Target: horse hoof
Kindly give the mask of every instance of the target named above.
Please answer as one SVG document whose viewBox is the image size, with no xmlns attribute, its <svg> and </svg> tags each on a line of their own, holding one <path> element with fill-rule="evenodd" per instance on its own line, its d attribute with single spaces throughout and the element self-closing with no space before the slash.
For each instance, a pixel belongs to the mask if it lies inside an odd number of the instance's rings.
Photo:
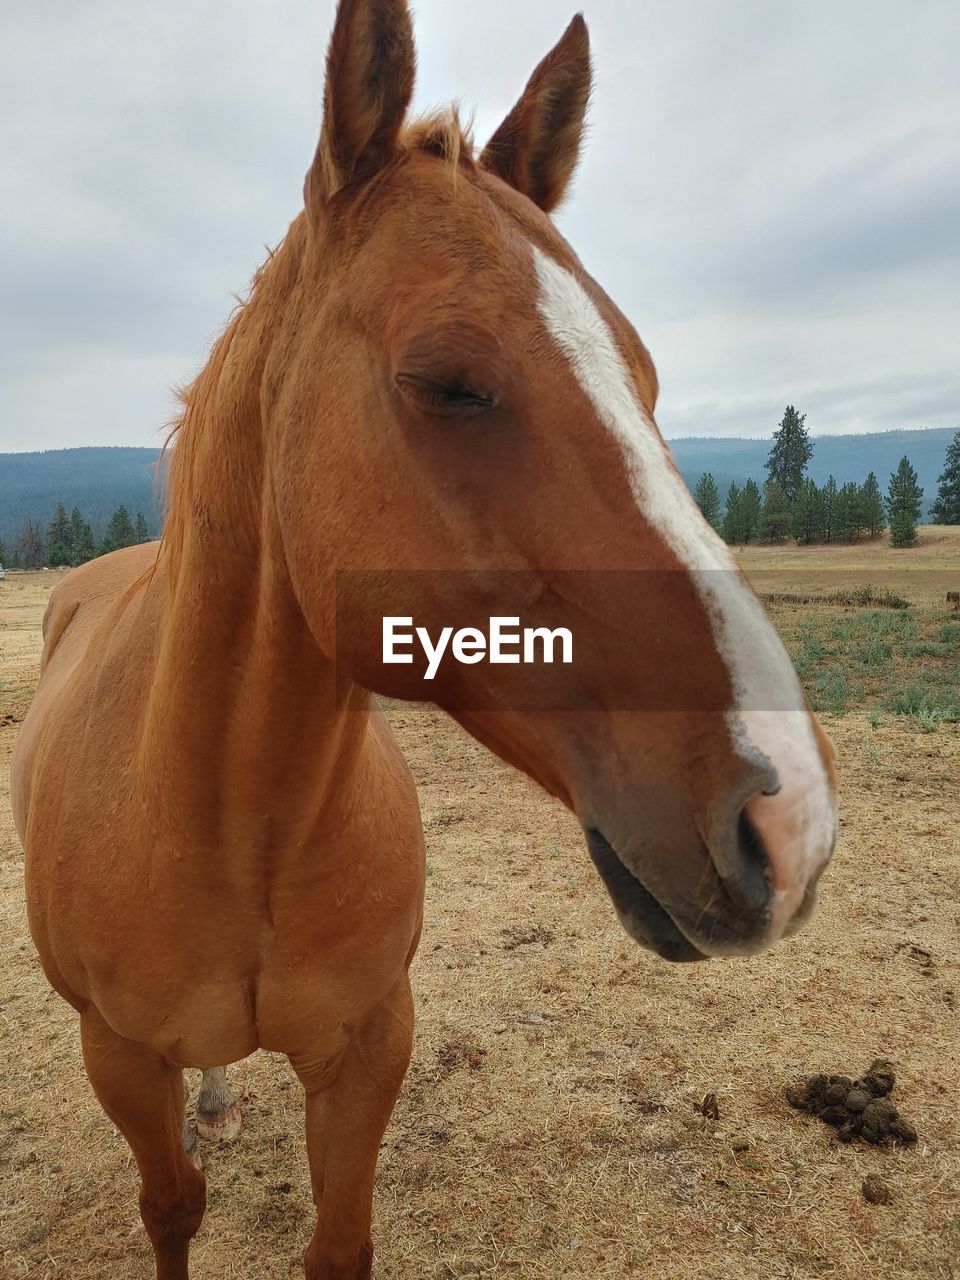
<svg viewBox="0 0 960 1280">
<path fill-rule="evenodd" d="M 240 1109 L 238 1105 L 234 1104 L 224 1111 L 219 1113 L 205 1113 L 198 1111 L 196 1117 L 196 1125 L 197 1131 L 201 1137 L 207 1140 L 217 1142 L 230 1142 L 240 1134 L 242 1122 Z"/>
</svg>

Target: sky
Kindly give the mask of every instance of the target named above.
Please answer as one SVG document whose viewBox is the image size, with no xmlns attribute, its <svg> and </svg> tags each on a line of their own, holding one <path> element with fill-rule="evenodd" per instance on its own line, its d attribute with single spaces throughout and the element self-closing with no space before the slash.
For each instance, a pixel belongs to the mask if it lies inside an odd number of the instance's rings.
<svg viewBox="0 0 960 1280">
<path fill-rule="evenodd" d="M 771 435 L 787 402 L 801 408 L 814 435 L 960 424 L 960 5 L 942 0 L 582 0 L 594 45 L 595 89 L 588 142 L 575 188 L 556 220 L 589 270 L 632 321 L 654 357 L 663 389 L 657 419 L 665 436 Z M 333 0 L 135 0 L 37 0 L 29 5 L 5 5 L 0 30 L 5 56 L 0 98 L 0 452 L 109 444 L 157 445 L 175 413 L 174 388 L 192 377 L 255 268 L 301 207 L 301 186 L 319 134 L 325 48 L 334 13 Z M 475 113 L 478 142 L 485 142 L 575 11 L 577 0 L 420 0 L 415 4 L 419 65 L 415 110 L 457 99 Z"/>
</svg>

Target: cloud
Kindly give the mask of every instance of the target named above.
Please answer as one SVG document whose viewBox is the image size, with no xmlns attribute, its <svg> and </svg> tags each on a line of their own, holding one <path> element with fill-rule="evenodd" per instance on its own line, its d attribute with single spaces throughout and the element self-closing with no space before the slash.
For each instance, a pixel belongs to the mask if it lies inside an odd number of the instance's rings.
<svg viewBox="0 0 960 1280">
<path fill-rule="evenodd" d="M 658 364 L 664 390 L 658 417 L 666 434 L 769 434 L 788 400 L 802 406 L 815 433 L 953 424 L 960 420 L 957 298 L 960 294 L 960 96 L 952 54 L 960 42 L 960 14 L 950 0 L 919 0 L 908 10 L 892 0 L 813 0 L 799 7 L 740 0 L 709 7 L 700 0 L 595 0 L 586 7 L 594 42 L 597 83 L 587 155 L 560 225 L 592 272 L 636 325 Z M 0 269 L 4 283 L 0 330 L 0 449 L 156 442 L 173 409 L 172 387 L 192 375 L 255 267 L 295 214 L 319 128 L 324 47 L 333 13 L 332 0 L 283 0 L 230 6 L 207 0 L 174 9 L 159 1 L 51 0 L 7 14 L 0 110 L 6 123 L 4 164 L 0 167 Z M 419 107 L 458 98 L 477 107 L 477 135 L 489 135 L 573 13 L 572 0 L 489 0 L 481 6 L 418 0 Z"/>
</svg>

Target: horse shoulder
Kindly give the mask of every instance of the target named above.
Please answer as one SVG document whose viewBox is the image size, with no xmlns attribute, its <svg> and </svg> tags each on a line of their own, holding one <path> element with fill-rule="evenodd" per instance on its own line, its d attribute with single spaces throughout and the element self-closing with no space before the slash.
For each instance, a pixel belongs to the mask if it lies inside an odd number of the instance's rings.
<svg viewBox="0 0 960 1280">
<path fill-rule="evenodd" d="M 42 624 L 44 644 L 41 661 L 41 679 L 55 652 L 67 638 L 72 651 L 76 640 L 89 638 L 104 614 L 153 569 L 157 556 L 157 544 L 141 544 L 95 559 L 69 572 L 51 594 Z"/>
</svg>

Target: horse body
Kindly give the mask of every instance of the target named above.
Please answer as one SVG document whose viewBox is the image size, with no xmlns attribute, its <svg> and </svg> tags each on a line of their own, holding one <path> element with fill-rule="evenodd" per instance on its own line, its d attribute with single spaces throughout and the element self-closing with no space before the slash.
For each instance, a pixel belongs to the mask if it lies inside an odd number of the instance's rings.
<svg viewBox="0 0 960 1280">
<path fill-rule="evenodd" d="M 477 161 L 454 116 L 404 126 L 413 84 L 413 38 L 405 0 L 341 0 L 329 56 L 323 132 L 300 213 L 188 392 L 171 465 L 171 506 L 161 545 L 117 553 L 71 574 L 50 598 L 40 686 L 12 763 L 15 817 L 26 850 L 29 924 L 50 982 L 80 1011 L 85 1067 L 100 1101 L 132 1147 L 141 1175 L 141 1210 L 162 1280 L 186 1280 L 188 1246 L 204 1212 L 204 1182 L 183 1151 L 183 1067 L 217 1068 L 262 1047 L 287 1054 L 303 1085 L 317 1225 L 304 1261 L 308 1280 L 366 1280 L 371 1270 L 370 1216 L 376 1154 L 410 1057 L 413 1017 L 408 972 L 421 928 L 425 850 L 414 784 L 370 692 L 432 700 L 575 812 L 622 923 L 635 940 L 676 961 L 760 950 L 794 929 L 808 912 L 836 830 L 831 755 L 775 633 L 729 556 L 687 495 L 654 425 L 657 374 L 635 331 L 591 279 L 548 219 L 575 168 L 591 78 L 586 27 L 576 19 Z M 502 668 L 442 666 L 435 684 L 381 662 L 381 620 L 391 573 L 424 570 L 415 611 L 429 628 L 478 603 L 478 570 L 520 573 L 531 597 L 560 609 L 593 659 L 571 671 L 545 666 L 524 674 L 542 709 L 523 708 Z M 600 569 L 644 573 L 633 591 L 613 593 Z M 207 1101 L 223 1096 L 219 1077 L 204 1083 Z M 629 709 L 637 692 L 648 693 L 646 712 Z"/>
<path fill-rule="evenodd" d="M 85 1065 L 98 1097 L 135 1151 L 143 1181 L 141 1207 L 162 1279 L 186 1276 L 186 1248 L 203 1212 L 203 1181 L 184 1153 L 182 1067 L 210 1068 L 238 1060 L 260 1047 L 286 1053 L 305 1088 L 315 1186 L 323 1186 L 326 1211 L 318 1214 L 319 1261 L 308 1261 L 308 1276 L 353 1278 L 369 1272 L 369 1201 L 377 1148 L 409 1058 L 413 1018 L 407 971 L 419 936 L 424 878 L 423 840 L 414 783 L 381 715 L 362 694 L 340 715 L 331 694 L 333 673 L 277 594 L 237 555 L 235 579 L 226 571 L 231 557 L 217 557 L 199 593 L 177 594 L 154 545 L 116 553 L 69 575 L 49 603 L 41 687 L 17 746 L 13 775 L 18 825 L 26 850 L 30 927 L 51 984 L 80 1011 Z M 197 1121 L 211 1137 L 229 1114 L 230 1094 L 211 1089 L 222 1073 L 206 1071 Z M 204 1095 L 222 1110 L 204 1126 Z M 183 573 L 191 562 L 189 542 L 179 563 Z"/>
<path fill-rule="evenodd" d="M 376 1005 L 403 972 L 421 921 L 423 846 L 413 783 L 378 711 L 355 706 L 339 727 L 330 724 L 330 665 L 317 661 L 316 647 L 282 627 L 261 641 L 256 605 L 263 586 L 254 576 L 235 590 L 204 589 L 185 653 L 169 656 L 164 641 L 181 630 L 155 546 L 116 553 L 73 574 L 54 594 L 47 617 L 42 691 L 17 750 L 22 834 L 29 852 L 28 903 L 31 927 L 52 983 L 77 1009 L 93 1003 L 120 1036 L 149 1046 L 178 1066 L 207 1068 L 238 1060 L 260 1046 L 327 1062 L 346 1045 L 345 1030 Z M 56 807 L 30 806 L 29 795 L 56 794 Z M 263 599 L 272 620 L 280 613 L 276 600 Z"/>
</svg>

